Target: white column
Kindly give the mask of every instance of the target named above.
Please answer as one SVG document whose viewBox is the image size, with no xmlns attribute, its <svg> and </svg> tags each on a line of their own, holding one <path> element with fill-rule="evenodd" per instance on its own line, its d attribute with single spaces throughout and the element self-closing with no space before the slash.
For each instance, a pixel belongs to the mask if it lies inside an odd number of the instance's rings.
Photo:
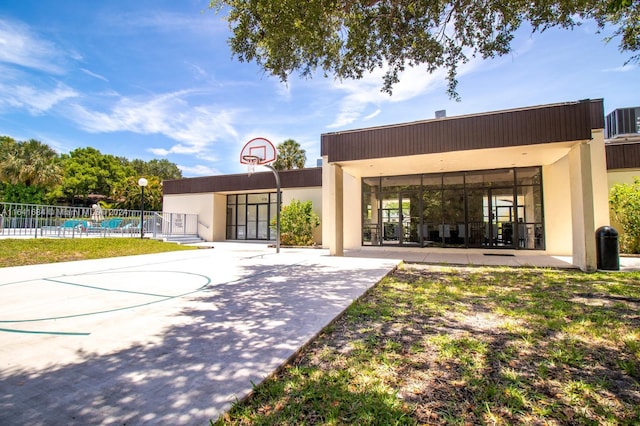
<svg viewBox="0 0 640 426">
<path fill-rule="evenodd" d="M 343 212 L 344 208 L 343 197 L 344 190 L 343 185 L 343 170 L 339 165 L 333 164 L 323 165 L 323 180 L 323 219 L 325 224 L 323 228 L 323 243 L 326 236 L 329 247 L 330 255 L 337 256 L 344 256 L 344 243 Z"/>
<path fill-rule="evenodd" d="M 595 209 L 591 151 L 590 147 L 586 141 L 573 147 L 569 153 L 570 182 L 571 194 L 571 211 L 573 226 L 572 232 L 573 252 L 573 263 L 584 271 L 595 271 L 597 267 L 595 227 Z"/>
</svg>

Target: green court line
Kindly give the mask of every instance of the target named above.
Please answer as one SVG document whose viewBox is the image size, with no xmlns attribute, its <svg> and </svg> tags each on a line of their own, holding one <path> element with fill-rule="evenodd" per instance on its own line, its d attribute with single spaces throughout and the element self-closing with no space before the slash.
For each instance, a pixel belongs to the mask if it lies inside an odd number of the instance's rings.
<svg viewBox="0 0 640 426">
<path fill-rule="evenodd" d="M 24 330 L 10 329 L 4 328 L 0 328 L 0 332 L 20 333 L 23 334 L 42 334 L 51 335 L 74 336 L 87 336 L 91 334 L 87 332 L 66 332 L 46 331 Z"/>
<path fill-rule="evenodd" d="M 164 271 L 174 273 L 192 275 L 204 278 L 206 283 L 200 287 L 194 290 L 173 296 L 166 296 L 160 299 L 148 302 L 117 308 L 100 311 L 89 312 L 53 317 L 47 317 L 31 319 L 17 320 L 0 320 L 0 323 L 18 323 L 35 322 L 53 320 L 65 319 L 82 317 L 107 313 L 109 313 L 151 305 L 173 299 L 182 297 L 199 292 L 203 290 L 211 284 L 211 278 L 205 275 L 181 271 Z M 135 271 L 138 272 L 150 272 L 148 271 Z M 76 285 L 73 283 L 66 283 L 72 285 Z M 88 276 L 93 274 L 84 274 Z"/>
<path fill-rule="evenodd" d="M 69 282 L 53 279 L 48 278 L 44 278 L 43 281 L 53 282 L 73 286 L 81 287 L 98 290 L 112 292 L 116 292 L 141 295 L 148 296 L 169 298 L 173 296 L 167 295 L 150 293 L 133 291 L 126 290 L 112 289 L 101 287 L 88 285 Z"/>
</svg>

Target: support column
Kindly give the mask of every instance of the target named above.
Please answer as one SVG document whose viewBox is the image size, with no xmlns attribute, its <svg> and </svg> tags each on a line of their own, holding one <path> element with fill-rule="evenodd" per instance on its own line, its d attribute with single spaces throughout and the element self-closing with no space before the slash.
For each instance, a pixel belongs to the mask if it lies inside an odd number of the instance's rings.
<svg viewBox="0 0 640 426">
<path fill-rule="evenodd" d="M 571 210 L 573 226 L 572 232 L 573 252 L 573 263 L 582 270 L 590 272 L 596 270 L 597 264 L 595 232 L 596 228 L 593 175 L 590 146 L 584 141 L 570 150 L 569 157 L 571 200 Z"/>
<path fill-rule="evenodd" d="M 329 243 L 330 255 L 335 256 L 344 256 L 344 235 L 343 218 L 344 212 L 343 199 L 344 195 L 343 180 L 343 171 L 340 165 L 333 164 L 329 164 L 329 186 L 331 202 L 330 213 L 331 228 L 330 233 L 331 233 Z"/>
</svg>

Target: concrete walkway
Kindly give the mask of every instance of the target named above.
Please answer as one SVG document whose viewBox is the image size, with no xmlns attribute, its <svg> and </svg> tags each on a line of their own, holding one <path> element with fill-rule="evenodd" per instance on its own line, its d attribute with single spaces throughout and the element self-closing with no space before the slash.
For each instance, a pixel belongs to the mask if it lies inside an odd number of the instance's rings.
<svg viewBox="0 0 640 426">
<path fill-rule="evenodd" d="M 394 268 L 401 260 L 453 264 L 487 264 L 571 267 L 570 260 L 538 256 L 495 256 L 403 250 L 352 250 L 343 257 L 331 257 L 323 249 L 283 249 L 280 254 L 263 244 L 215 243 L 212 249 L 0 269 L 0 425 L 147 424 L 177 424 L 204 425 L 229 409 L 232 402 L 245 396 L 252 387 L 274 371 L 356 299 Z M 623 268 L 640 270 L 640 258 L 635 258 L 633 265 Z"/>
<path fill-rule="evenodd" d="M 520 253 L 512 255 L 500 250 L 495 250 L 483 252 L 477 251 L 444 249 L 438 250 L 423 248 L 365 247 L 354 250 L 347 250 L 344 256 L 364 258 L 395 259 L 401 259 L 406 262 L 413 263 L 420 263 L 452 265 L 493 266 L 522 267 L 535 267 L 569 269 L 578 268 L 573 264 L 571 256 L 552 256 L 540 254 Z M 640 271 L 640 256 L 620 256 L 620 271 L 625 272 Z"/>
</svg>

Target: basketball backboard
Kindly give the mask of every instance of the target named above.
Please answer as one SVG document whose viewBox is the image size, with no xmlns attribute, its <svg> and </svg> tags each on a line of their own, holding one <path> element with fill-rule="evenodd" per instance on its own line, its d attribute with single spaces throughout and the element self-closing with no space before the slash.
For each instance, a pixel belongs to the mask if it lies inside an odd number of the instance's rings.
<svg viewBox="0 0 640 426">
<path fill-rule="evenodd" d="M 277 156 L 275 147 L 270 141 L 262 137 L 258 137 L 251 140 L 245 144 L 240 153 L 240 164 L 249 164 L 264 165 L 269 164 L 275 161 Z"/>
</svg>

